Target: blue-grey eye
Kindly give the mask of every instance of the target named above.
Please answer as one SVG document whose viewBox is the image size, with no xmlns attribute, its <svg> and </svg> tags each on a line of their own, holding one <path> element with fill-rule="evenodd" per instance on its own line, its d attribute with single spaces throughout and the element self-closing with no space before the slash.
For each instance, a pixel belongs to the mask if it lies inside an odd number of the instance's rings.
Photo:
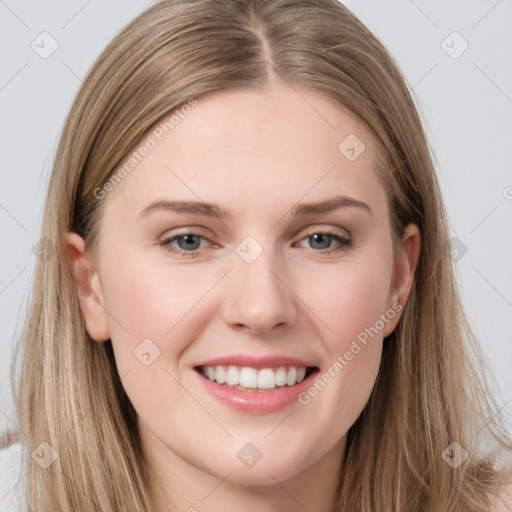
<svg viewBox="0 0 512 512">
<path fill-rule="evenodd" d="M 185 234 L 187 235 L 178 236 L 173 239 L 177 241 L 177 243 L 180 249 L 187 250 L 196 250 L 199 248 L 201 239 L 203 237 L 193 234 Z"/>
<path fill-rule="evenodd" d="M 313 240 L 313 244 L 312 246 L 313 248 L 322 249 L 326 249 L 330 247 L 332 241 L 332 237 L 323 233 L 319 233 L 311 235 L 308 238 L 310 241 Z M 315 248 L 314 244 L 318 244 Z"/>
</svg>

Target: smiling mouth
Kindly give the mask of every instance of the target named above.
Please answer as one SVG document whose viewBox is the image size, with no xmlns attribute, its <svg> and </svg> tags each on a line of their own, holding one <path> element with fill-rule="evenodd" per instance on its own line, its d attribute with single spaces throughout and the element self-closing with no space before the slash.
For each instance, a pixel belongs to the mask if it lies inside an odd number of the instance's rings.
<svg viewBox="0 0 512 512">
<path fill-rule="evenodd" d="M 214 366 L 200 366 L 193 368 L 208 380 L 222 386 L 240 390 L 258 392 L 283 389 L 293 387 L 302 382 L 312 374 L 318 371 L 318 367 L 292 366 L 282 366 L 274 368 L 265 368 L 257 369 L 252 367 L 242 366 L 229 366 L 218 365 Z"/>
</svg>

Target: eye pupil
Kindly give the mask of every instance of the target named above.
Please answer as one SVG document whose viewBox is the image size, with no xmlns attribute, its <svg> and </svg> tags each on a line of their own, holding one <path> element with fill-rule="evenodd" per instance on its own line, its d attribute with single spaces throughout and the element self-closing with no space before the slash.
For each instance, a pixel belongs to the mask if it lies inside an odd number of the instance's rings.
<svg viewBox="0 0 512 512">
<path fill-rule="evenodd" d="M 313 240 L 314 243 L 318 243 L 323 247 L 318 247 L 316 248 L 323 249 L 328 248 L 330 245 L 330 237 L 322 233 L 318 233 L 308 237 Z M 323 238 L 324 240 L 321 239 Z"/>
<path fill-rule="evenodd" d="M 193 247 L 191 246 L 195 243 L 197 244 L 199 239 L 200 238 L 195 235 L 191 234 L 187 235 L 184 235 L 180 237 L 177 237 L 177 242 L 181 249 L 190 249 L 194 250 L 198 248 L 199 247 Z M 184 244 L 180 243 L 184 241 L 185 242 Z M 193 239 L 195 238 L 196 240 Z"/>
</svg>

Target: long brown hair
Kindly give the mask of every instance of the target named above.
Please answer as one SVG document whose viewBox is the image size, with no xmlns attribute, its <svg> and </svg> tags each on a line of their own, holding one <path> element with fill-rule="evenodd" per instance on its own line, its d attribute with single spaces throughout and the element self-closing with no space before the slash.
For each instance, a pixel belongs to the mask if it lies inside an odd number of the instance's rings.
<svg viewBox="0 0 512 512">
<path fill-rule="evenodd" d="M 56 155 L 45 206 L 41 237 L 48 239 L 54 256 L 38 260 L 30 308 L 20 346 L 21 368 L 14 392 L 23 441 L 31 450 L 44 441 L 59 453 L 56 461 L 44 470 L 27 458 L 27 497 L 30 508 L 38 511 L 147 512 L 152 510 L 134 414 L 117 372 L 110 341 L 99 343 L 92 341 L 85 328 L 74 280 L 66 257 L 63 238 L 65 231 L 77 231 L 91 248 L 98 237 L 103 202 L 95 194 L 142 137 L 161 118 L 190 99 L 221 89 L 262 88 L 275 79 L 322 94 L 355 112 L 373 134 L 381 147 L 379 172 L 387 191 L 394 239 L 398 240 L 408 222 L 420 226 L 421 253 L 411 293 L 397 328 L 386 340 L 380 371 L 372 394 L 362 414 L 350 430 L 336 510 L 347 512 L 394 512 L 487 511 L 501 475 L 495 453 L 480 447 L 483 434 L 505 449 L 512 449 L 509 437 L 493 415 L 495 405 L 479 366 L 483 359 L 462 310 L 450 257 L 447 219 L 423 127 L 405 82 L 392 57 L 366 27 L 337 0 L 164 0 L 146 10 L 122 30 L 101 54 L 85 78 L 67 118 Z M 448 462 L 455 452 L 464 461 L 456 466 Z"/>
</svg>

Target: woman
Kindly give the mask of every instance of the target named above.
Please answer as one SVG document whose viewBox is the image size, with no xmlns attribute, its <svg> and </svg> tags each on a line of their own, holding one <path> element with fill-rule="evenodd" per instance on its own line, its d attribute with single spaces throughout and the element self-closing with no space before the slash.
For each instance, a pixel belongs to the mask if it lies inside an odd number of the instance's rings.
<svg viewBox="0 0 512 512">
<path fill-rule="evenodd" d="M 24 334 L 21 372 L 15 391 L 27 473 L 25 494 L 30 510 L 117 511 L 219 510 L 412 511 L 497 511 L 509 506 L 505 484 L 511 480 L 510 468 L 499 464 L 498 453 L 510 453 L 511 439 L 493 416 L 492 401 L 470 355 L 475 346 L 458 298 L 450 258 L 445 211 L 421 123 L 400 72 L 382 45 L 348 10 L 334 0 L 294 1 L 233 0 L 228 2 L 165 0 L 145 11 L 112 41 L 89 72 L 66 121 L 49 187 L 42 232 L 56 250 L 53 258 L 38 264 L 31 309 Z"/>
</svg>

